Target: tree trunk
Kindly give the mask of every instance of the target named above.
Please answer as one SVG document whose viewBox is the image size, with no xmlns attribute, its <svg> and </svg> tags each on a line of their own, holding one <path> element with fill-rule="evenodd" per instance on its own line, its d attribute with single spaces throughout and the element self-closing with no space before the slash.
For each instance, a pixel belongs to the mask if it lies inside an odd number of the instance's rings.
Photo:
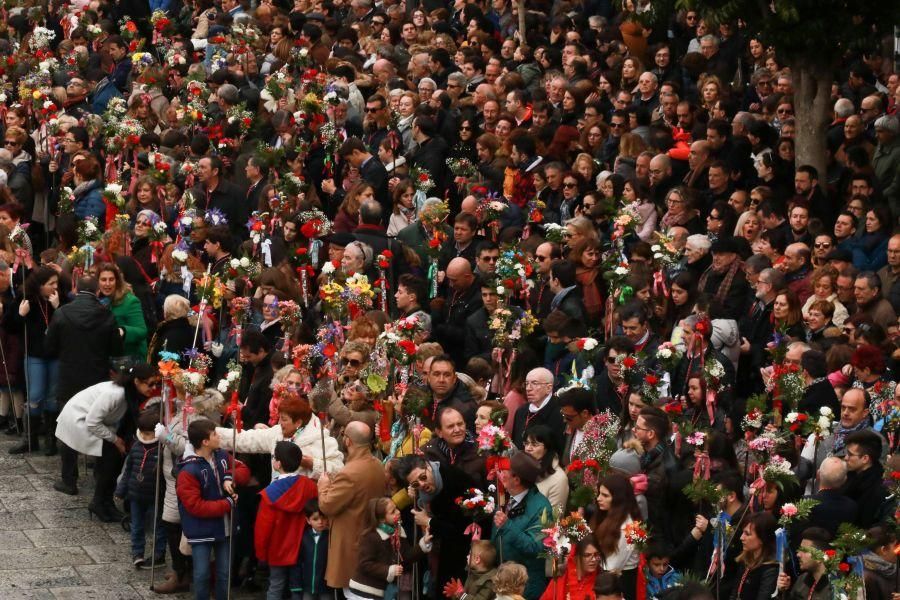
<svg viewBox="0 0 900 600">
<path fill-rule="evenodd" d="M 794 104 L 796 123 L 796 135 L 795 144 L 796 162 L 795 166 L 812 165 L 818 170 L 820 185 L 824 187 L 827 183 L 826 171 L 827 167 L 826 154 L 827 127 L 831 120 L 832 109 L 831 90 L 832 78 L 830 69 L 820 65 L 812 65 L 798 61 L 789 64 L 793 81 L 794 92 Z"/>
<path fill-rule="evenodd" d="M 519 42 L 524 45 L 526 41 L 526 5 L 525 0 L 517 0 L 518 32 Z"/>
</svg>

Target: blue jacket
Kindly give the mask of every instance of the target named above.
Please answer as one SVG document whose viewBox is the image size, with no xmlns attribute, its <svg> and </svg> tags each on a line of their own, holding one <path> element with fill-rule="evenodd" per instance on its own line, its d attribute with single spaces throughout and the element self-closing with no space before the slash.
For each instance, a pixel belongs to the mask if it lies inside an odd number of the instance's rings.
<svg viewBox="0 0 900 600">
<path fill-rule="evenodd" d="M 195 454 L 189 456 L 180 463 L 176 484 L 176 491 L 183 532 L 190 544 L 225 541 L 228 533 L 226 516 L 231 513 L 235 502 L 222 491 L 224 482 L 233 479 L 229 467 L 231 459 L 225 451 L 217 449 L 213 455 L 215 467 L 207 460 Z M 235 461 L 235 467 L 242 467 L 246 472 L 246 467 Z"/>
<path fill-rule="evenodd" d="M 876 272 L 887 264 L 887 250 L 889 235 L 876 233 L 866 233 L 857 238 L 853 237 L 850 246 L 853 259 L 853 266 L 862 271 L 869 271 Z"/>
<path fill-rule="evenodd" d="M 300 590 L 316 598 L 328 590 L 325 580 L 325 573 L 328 556 L 329 530 L 324 530 L 319 535 L 318 542 L 316 542 L 312 527 L 306 526 L 302 538 L 298 564 L 300 568 Z M 293 582 L 291 582 L 291 591 L 297 591 Z"/>
<path fill-rule="evenodd" d="M 523 594 L 526 600 L 538 600 L 547 586 L 547 579 L 545 575 L 545 559 L 539 555 L 544 552 L 542 527 L 542 517 L 552 521 L 553 512 L 549 501 L 535 487 L 531 487 L 520 505 L 509 511 L 509 518 L 502 527 L 493 529 L 491 540 L 496 545 L 502 546 L 502 555 L 506 561 L 516 562 L 526 567 L 528 574 L 528 581 Z"/>
<path fill-rule="evenodd" d="M 668 570 L 661 577 L 657 578 L 652 576 L 647 567 L 646 578 L 647 585 L 646 588 L 646 596 L 649 598 L 656 598 L 664 591 L 679 584 L 682 578 L 681 576 L 673 567 L 669 566 Z"/>
<path fill-rule="evenodd" d="M 148 443 L 140 439 L 140 431 L 138 437 L 132 445 L 126 457 L 123 472 L 117 485 L 115 494 L 117 497 L 152 502 L 156 491 L 155 477 L 162 474 L 156 470 L 159 454 L 159 443 L 156 437 Z M 165 489 L 164 484 L 161 489 Z"/>
<path fill-rule="evenodd" d="M 98 227 L 103 228 L 105 224 L 105 219 L 106 207 L 102 197 L 101 185 L 99 180 L 93 180 L 87 187 L 75 200 L 73 209 L 76 217 L 81 220 L 92 216 L 97 218 L 98 223 Z"/>
</svg>

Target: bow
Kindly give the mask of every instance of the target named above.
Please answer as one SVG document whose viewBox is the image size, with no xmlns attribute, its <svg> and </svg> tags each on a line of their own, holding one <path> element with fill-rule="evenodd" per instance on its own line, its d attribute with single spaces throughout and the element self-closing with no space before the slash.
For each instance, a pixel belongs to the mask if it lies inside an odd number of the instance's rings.
<svg viewBox="0 0 900 600">
<path fill-rule="evenodd" d="M 235 389 L 232 393 L 229 405 L 226 407 L 224 415 L 226 421 L 232 414 L 234 417 L 234 421 L 235 429 L 239 432 L 243 429 L 242 416 L 242 412 L 238 397 L 238 393 Z"/>
<path fill-rule="evenodd" d="M 695 452 L 695 462 L 693 472 L 693 479 L 696 480 L 701 477 L 706 480 L 709 480 L 710 476 L 711 462 L 708 452 Z"/>
<path fill-rule="evenodd" d="M 473 522 L 464 530 L 463 534 L 471 534 L 471 541 L 477 541 L 481 539 L 482 531 L 481 527 L 477 524 Z"/>
</svg>

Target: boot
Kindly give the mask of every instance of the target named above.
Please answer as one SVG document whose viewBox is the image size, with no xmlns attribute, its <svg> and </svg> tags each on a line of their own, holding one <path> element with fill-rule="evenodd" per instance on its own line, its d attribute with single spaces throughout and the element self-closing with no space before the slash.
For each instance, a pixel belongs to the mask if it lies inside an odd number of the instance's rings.
<svg viewBox="0 0 900 600">
<path fill-rule="evenodd" d="M 39 439 L 39 434 L 41 421 L 41 417 L 36 415 L 30 416 L 30 429 L 28 438 L 24 437 L 19 445 L 15 446 L 9 450 L 9 455 L 17 455 L 29 453 L 29 438 L 30 440 L 30 448 L 31 452 L 36 452 L 40 450 Z"/>
<path fill-rule="evenodd" d="M 190 586 L 190 576 L 186 573 L 179 576 L 176 572 L 172 572 L 166 575 L 165 581 L 156 584 L 152 587 L 152 591 L 159 594 L 170 594 L 188 591 Z"/>
<path fill-rule="evenodd" d="M 44 456 L 53 456 L 58 453 L 56 435 L 55 437 L 56 423 L 56 414 L 48 412 L 44 412 L 45 436 L 45 441 Z"/>
<path fill-rule="evenodd" d="M 21 436 L 24 430 L 24 426 L 22 418 L 10 418 L 9 425 L 4 431 L 5 435 L 15 436 Z"/>
</svg>

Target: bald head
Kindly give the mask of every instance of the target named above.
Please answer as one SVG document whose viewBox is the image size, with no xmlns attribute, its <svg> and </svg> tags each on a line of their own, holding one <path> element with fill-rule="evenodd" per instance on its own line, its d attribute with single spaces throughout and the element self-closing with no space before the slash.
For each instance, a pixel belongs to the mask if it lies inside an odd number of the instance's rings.
<svg viewBox="0 0 900 600">
<path fill-rule="evenodd" d="M 840 488 L 846 483 L 847 477 L 847 468 L 846 464 L 841 458 L 835 457 L 827 457 L 821 464 L 818 472 L 821 489 L 836 489 Z"/>
<path fill-rule="evenodd" d="M 369 445 L 372 434 L 371 428 L 365 423 L 358 421 L 353 421 L 348 423 L 344 430 L 345 435 L 348 437 L 353 446 L 364 447 Z"/>
<path fill-rule="evenodd" d="M 460 210 L 465 213 L 469 213 L 475 215 L 477 211 L 479 204 L 478 200 L 474 196 L 470 195 L 464 198 L 461 204 Z"/>
<path fill-rule="evenodd" d="M 457 290 L 465 290 L 473 283 L 474 277 L 471 264 L 466 258 L 458 257 L 451 260 L 446 269 L 446 276 L 452 289 Z"/>
<path fill-rule="evenodd" d="M 554 379 L 553 373 L 548 369 L 541 367 L 530 370 L 526 377 L 526 381 L 537 381 L 545 383 L 552 383 Z"/>
</svg>

